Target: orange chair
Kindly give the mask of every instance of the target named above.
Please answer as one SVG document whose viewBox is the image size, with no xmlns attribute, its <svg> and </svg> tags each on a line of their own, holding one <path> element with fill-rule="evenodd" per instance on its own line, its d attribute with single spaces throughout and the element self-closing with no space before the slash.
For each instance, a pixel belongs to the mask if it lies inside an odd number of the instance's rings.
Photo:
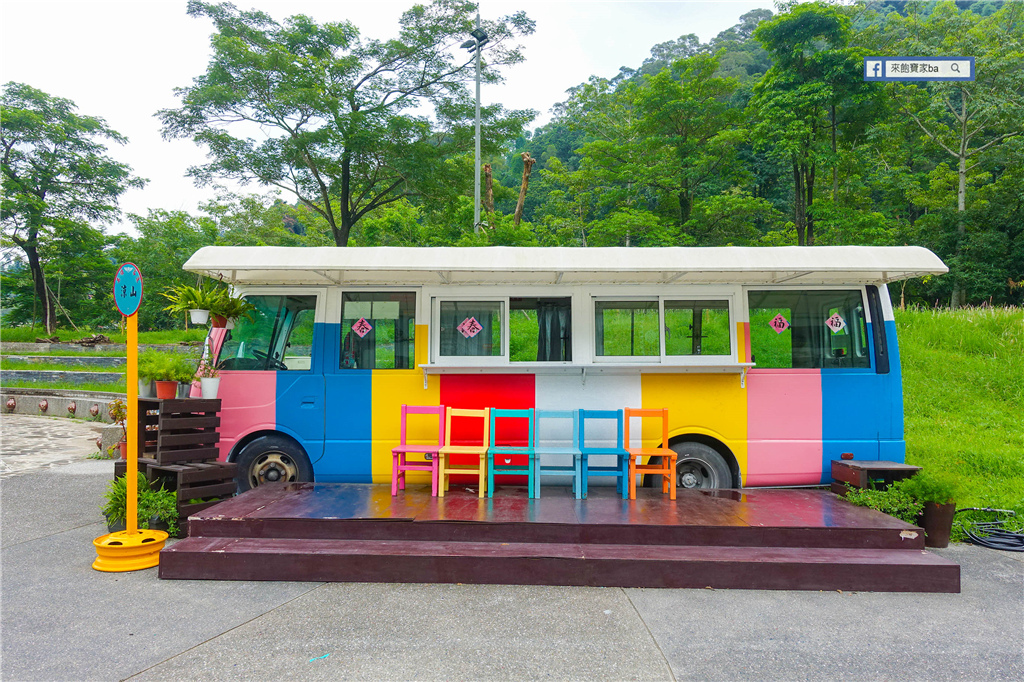
<svg viewBox="0 0 1024 682">
<path fill-rule="evenodd" d="M 637 474 L 662 475 L 662 492 L 669 494 L 671 500 L 676 500 L 676 470 L 677 454 L 667 446 L 668 440 L 668 409 L 643 409 L 625 408 L 625 443 L 629 456 L 629 499 L 636 499 L 636 482 Z M 633 418 L 639 418 L 641 422 L 641 438 L 643 433 L 642 426 L 643 418 L 661 418 L 661 438 L 659 447 L 647 448 L 635 448 L 630 446 L 630 427 Z M 644 464 L 640 463 L 643 458 L 648 458 L 648 462 Z M 657 463 L 653 462 L 652 458 L 658 458 Z"/>
<path fill-rule="evenodd" d="M 478 410 L 447 407 L 446 414 L 444 445 L 439 449 L 438 488 L 438 496 L 443 497 L 449 486 L 449 474 L 477 473 L 479 481 L 478 497 L 483 498 L 486 492 L 487 454 L 490 442 L 489 428 L 490 412 L 489 408 Z M 479 441 L 468 444 L 453 444 L 452 417 L 480 419 L 479 438 L 474 434 L 473 441 Z M 476 464 L 463 464 L 455 465 L 451 463 L 451 455 L 474 455 L 477 459 Z"/>
<path fill-rule="evenodd" d="M 404 491 L 406 471 L 423 471 L 431 473 L 432 496 L 438 496 L 438 451 L 445 441 L 445 406 L 411 406 L 403 404 L 401 408 L 401 420 L 400 443 L 392 451 L 393 459 L 392 496 L 396 496 L 400 488 Z M 408 442 L 407 433 L 408 415 L 436 415 L 438 424 L 438 434 L 437 443 L 416 445 Z M 407 460 L 409 454 L 421 454 L 425 456 L 425 460 Z"/>
</svg>

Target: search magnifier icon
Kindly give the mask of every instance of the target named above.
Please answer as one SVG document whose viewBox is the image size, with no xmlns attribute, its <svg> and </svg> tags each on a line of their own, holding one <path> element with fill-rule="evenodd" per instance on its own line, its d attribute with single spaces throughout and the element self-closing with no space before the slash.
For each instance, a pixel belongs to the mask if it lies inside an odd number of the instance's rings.
<svg viewBox="0 0 1024 682">
<path fill-rule="evenodd" d="M 961 73 L 959 66 L 959 63 L 955 62 L 952 62 L 950 66 L 951 71 L 958 73 L 958 74 Z"/>
</svg>

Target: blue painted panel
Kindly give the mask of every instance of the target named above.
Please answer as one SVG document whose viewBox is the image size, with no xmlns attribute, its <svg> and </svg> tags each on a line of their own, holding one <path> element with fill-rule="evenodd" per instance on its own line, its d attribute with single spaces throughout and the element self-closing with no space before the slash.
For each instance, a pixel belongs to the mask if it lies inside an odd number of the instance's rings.
<svg viewBox="0 0 1024 682">
<path fill-rule="evenodd" d="M 279 429 L 295 437 L 305 449 L 311 462 L 315 463 L 323 455 L 324 429 L 324 379 L 320 371 L 324 332 L 323 325 L 315 324 L 312 348 L 311 370 L 305 371 L 290 370 L 276 372 L 275 418 Z"/>
<path fill-rule="evenodd" d="M 822 462 L 822 483 L 830 482 L 831 460 L 839 458 L 843 452 L 853 452 L 856 459 L 879 459 L 879 439 L 902 440 L 902 396 L 894 323 L 886 323 L 887 343 L 890 353 L 890 373 L 877 375 L 874 370 L 838 369 L 825 369 L 821 370 L 822 392 L 822 437 L 823 441 Z M 872 338 L 870 328 L 867 337 Z"/>
<path fill-rule="evenodd" d="M 325 450 L 325 456 L 317 464 L 315 472 L 315 480 L 319 482 L 347 482 L 372 483 L 371 464 L 371 441 L 335 441 L 329 443 Z"/>
<path fill-rule="evenodd" d="M 372 482 L 371 448 L 372 434 L 372 380 L 373 370 L 340 369 L 341 324 L 327 324 L 325 332 L 324 370 L 326 415 L 324 457 L 316 466 L 316 480 L 335 482 Z"/>
</svg>

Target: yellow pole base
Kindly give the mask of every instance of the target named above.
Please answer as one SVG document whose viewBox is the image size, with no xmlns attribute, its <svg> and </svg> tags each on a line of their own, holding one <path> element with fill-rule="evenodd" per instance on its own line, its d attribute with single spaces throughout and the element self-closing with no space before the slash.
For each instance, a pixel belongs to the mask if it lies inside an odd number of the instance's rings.
<svg viewBox="0 0 1024 682">
<path fill-rule="evenodd" d="M 158 565 L 160 552 L 169 536 L 167 532 L 154 530 L 138 530 L 134 532 L 125 530 L 108 534 L 95 539 L 94 544 L 97 554 L 97 558 L 92 565 L 95 570 L 107 572 L 125 572 L 150 568 Z"/>
</svg>

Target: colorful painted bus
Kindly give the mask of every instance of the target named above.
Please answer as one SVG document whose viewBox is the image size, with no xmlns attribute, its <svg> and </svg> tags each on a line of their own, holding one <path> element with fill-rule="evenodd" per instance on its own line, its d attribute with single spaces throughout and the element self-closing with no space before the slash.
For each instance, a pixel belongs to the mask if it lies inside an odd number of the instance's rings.
<svg viewBox="0 0 1024 682">
<path fill-rule="evenodd" d="M 710 248 L 396 248 L 202 247 L 183 268 L 228 283 L 256 307 L 251 319 L 238 321 L 233 330 L 212 329 L 210 340 L 221 373 L 221 459 L 238 462 L 240 491 L 269 481 L 388 482 L 391 475 L 391 450 L 399 440 L 400 405 L 558 409 L 668 408 L 671 421 L 668 446 L 678 453 L 677 485 L 688 488 L 818 485 L 830 481 L 830 461 L 843 457 L 904 461 L 903 399 L 897 339 L 887 282 L 947 272 L 940 259 L 922 247 L 846 247 Z M 645 448 L 660 444 L 661 432 L 641 433 Z"/>
</svg>

